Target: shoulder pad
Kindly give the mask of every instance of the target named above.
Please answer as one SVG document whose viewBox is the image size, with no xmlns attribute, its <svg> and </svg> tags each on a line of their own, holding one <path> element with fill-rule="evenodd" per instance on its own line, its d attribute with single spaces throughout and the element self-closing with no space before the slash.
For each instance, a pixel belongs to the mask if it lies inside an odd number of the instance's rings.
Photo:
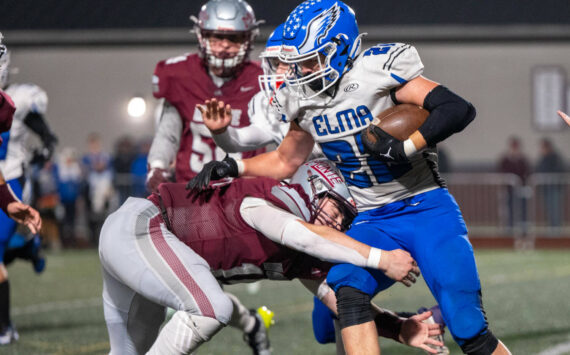
<svg viewBox="0 0 570 355">
<path fill-rule="evenodd" d="M 424 66 L 415 47 L 409 44 L 401 43 L 387 43 L 376 45 L 365 50 L 361 55 L 363 63 L 367 70 L 384 76 L 387 81 L 392 82 L 393 86 L 403 84 L 422 74 Z"/>
<path fill-rule="evenodd" d="M 189 54 L 185 54 L 178 56 L 172 57 L 161 61 L 157 63 L 152 78 L 153 95 L 157 98 L 164 98 L 168 90 L 169 83 L 170 81 L 170 77 L 175 76 L 180 69 L 180 63 L 183 63 L 187 61 L 189 57 Z"/>
<path fill-rule="evenodd" d="M 30 112 L 39 113 L 37 114 L 45 115 L 47 111 L 48 99 L 47 93 L 42 88 L 35 84 L 31 83 L 24 84 L 20 84 L 19 90 L 21 95 L 25 98 L 25 104 L 23 105 L 28 105 Z"/>
</svg>

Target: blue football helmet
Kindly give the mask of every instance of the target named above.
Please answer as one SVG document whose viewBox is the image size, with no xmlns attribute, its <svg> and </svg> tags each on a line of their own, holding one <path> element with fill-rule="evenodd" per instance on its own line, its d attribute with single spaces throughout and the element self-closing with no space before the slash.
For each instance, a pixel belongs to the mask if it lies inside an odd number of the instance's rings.
<svg viewBox="0 0 570 355">
<path fill-rule="evenodd" d="M 276 89 L 285 81 L 285 73 L 278 73 L 278 69 L 280 64 L 279 54 L 282 43 L 282 36 L 284 24 L 280 24 L 271 34 L 269 37 L 264 50 L 260 55 L 262 62 L 262 67 L 264 74 L 258 77 L 260 89 L 270 101 L 275 94 Z"/>
<path fill-rule="evenodd" d="M 285 23 L 283 34 L 283 44 L 280 54 L 280 59 L 290 65 L 290 70 L 287 76 L 286 80 L 291 92 L 305 99 L 309 99 L 320 94 L 335 84 L 342 75 L 350 69 L 352 60 L 357 56 L 360 50 L 361 40 L 355 15 L 353 10 L 341 1 L 329 0 L 307 0 L 301 4 L 290 14 Z"/>
</svg>

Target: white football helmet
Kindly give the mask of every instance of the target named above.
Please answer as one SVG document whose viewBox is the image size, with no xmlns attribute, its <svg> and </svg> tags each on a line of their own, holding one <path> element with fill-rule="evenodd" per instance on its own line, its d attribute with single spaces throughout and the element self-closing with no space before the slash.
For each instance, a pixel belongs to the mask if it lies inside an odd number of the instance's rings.
<svg viewBox="0 0 570 355">
<path fill-rule="evenodd" d="M 347 187 L 344 179 L 333 163 L 326 159 L 316 159 L 307 162 L 300 167 L 292 177 L 290 183 L 300 185 L 309 197 L 311 205 L 311 218 L 310 222 L 313 222 L 322 211 L 320 209 L 320 202 L 322 198 L 329 197 L 335 200 L 344 216 L 343 221 L 340 225 L 332 225 L 337 229 L 343 231 L 349 227 L 357 213 L 356 205 Z M 331 217 L 327 219 L 331 222 Z"/>
<path fill-rule="evenodd" d="M 203 5 L 197 18 L 191 15 L 190 19 L 195 23 L 194 30 L 198 38 L 199 46 L 202 56 L 208 66 L 210 67 L 222 69 L 222 76 L 232 76 L 248 57 L 255 37 L 259 33 L 258 26 L 263 21 L 257 21 L 253 10 L 247 2 L 242 0 L 211 0 Z M 237 54 L 231 57 L 227 56 L 215 56 L 211 49 L 209 37 L 213 35 L 226 36 L 235 36 L 236 42 L 241 43 L 240 49 Z"/>
<path fill-rule="evenodd" d="M 279 53 L 281 48 L 282 40 L 283 24 L 281 24 L 272 32 L 267 41 L 265 49 L 260 55 L 262 62 L 262 67 L 264 74 L 258 77 L 259 85 L 262 92 L 264 92 L 269 101 L 271 103 L 276 91 L 285 79 L 285 73 L 277 73 L 280 64 Z"/>
<path fill-rule="evenodd" d="M 8 83 L 9 70 L 10 58 L 10 54 L 6 46 L 2 44 L 3 36 L 0 31 L 0 88 L 4 88 Z"/>
</svg>

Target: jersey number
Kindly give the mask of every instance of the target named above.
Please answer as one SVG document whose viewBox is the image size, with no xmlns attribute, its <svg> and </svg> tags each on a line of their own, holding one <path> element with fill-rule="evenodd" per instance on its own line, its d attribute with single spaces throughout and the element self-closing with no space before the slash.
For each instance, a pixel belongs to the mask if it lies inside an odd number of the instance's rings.
<svg viewBox="0 0 570 355">
<path fill-rule="evenodd" d="M 370 156 L 366 157 L 364 163 L 360 160 L 364 158 L 364 147 L 361 140 L 361 134 L 354 135 L 356 142 L 356 148 L 349 141 L 340 140 L 322 143 L 320 145 L 326 157 L 335 163 L 337 167 L 343 175 L 348 185 L 364 188 L 372 187 L 375 184 L 379 184 L 388 182 L 400 177 L 412 168 L 411 164 L 388 164 L 381 162 Z"/>
</svg>

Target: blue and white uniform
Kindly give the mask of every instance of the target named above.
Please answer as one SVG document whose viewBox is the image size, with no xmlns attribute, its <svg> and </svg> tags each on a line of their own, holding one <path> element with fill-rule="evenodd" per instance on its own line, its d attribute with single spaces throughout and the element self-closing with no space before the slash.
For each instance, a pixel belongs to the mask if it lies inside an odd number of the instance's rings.
<svg viewBox="0 0 570 355">
<path fill-rule="evenodd" d="M 327 158 L 334 162 L 344 176 L 360 213 L 346 234 L 369 245 L 386 250 L 401 248 L 409 251 L 417 262 L 428 286 L 440 305 L 445 321 L 454 337 L 460 344 L 487 329 L 487 322 L 481 305 L 480 284 L 472 248 L 467 236 L 467 230 L 458 206 L 445 187 L 437 172 L 436 148 L 428 148 L 410 158 L 406 163 L 385 163 L 377 160 L 365 152 L 360 135 L 376 115 L 395 105 L 389 92 L 423 73 L 423 65 L 415 48 L 405 43 L 387 43 L 369 48 L 356 57 L 350 70 L 344 73 L 337 83 L 336 92 L 331 96 L 326 93 L 304 100 L 293 99 L 286 86 L 277 93 L 278 102 L 284 102 L 286 118 L 295 119 L 301 128 L 310 133 Z M 343 286 L 349 286 L 362 290 L 372 296 L 394 283 L 380 272 L 344 264 L 332 268 L 326 281 L 336 290 Z"/>
</svg>

